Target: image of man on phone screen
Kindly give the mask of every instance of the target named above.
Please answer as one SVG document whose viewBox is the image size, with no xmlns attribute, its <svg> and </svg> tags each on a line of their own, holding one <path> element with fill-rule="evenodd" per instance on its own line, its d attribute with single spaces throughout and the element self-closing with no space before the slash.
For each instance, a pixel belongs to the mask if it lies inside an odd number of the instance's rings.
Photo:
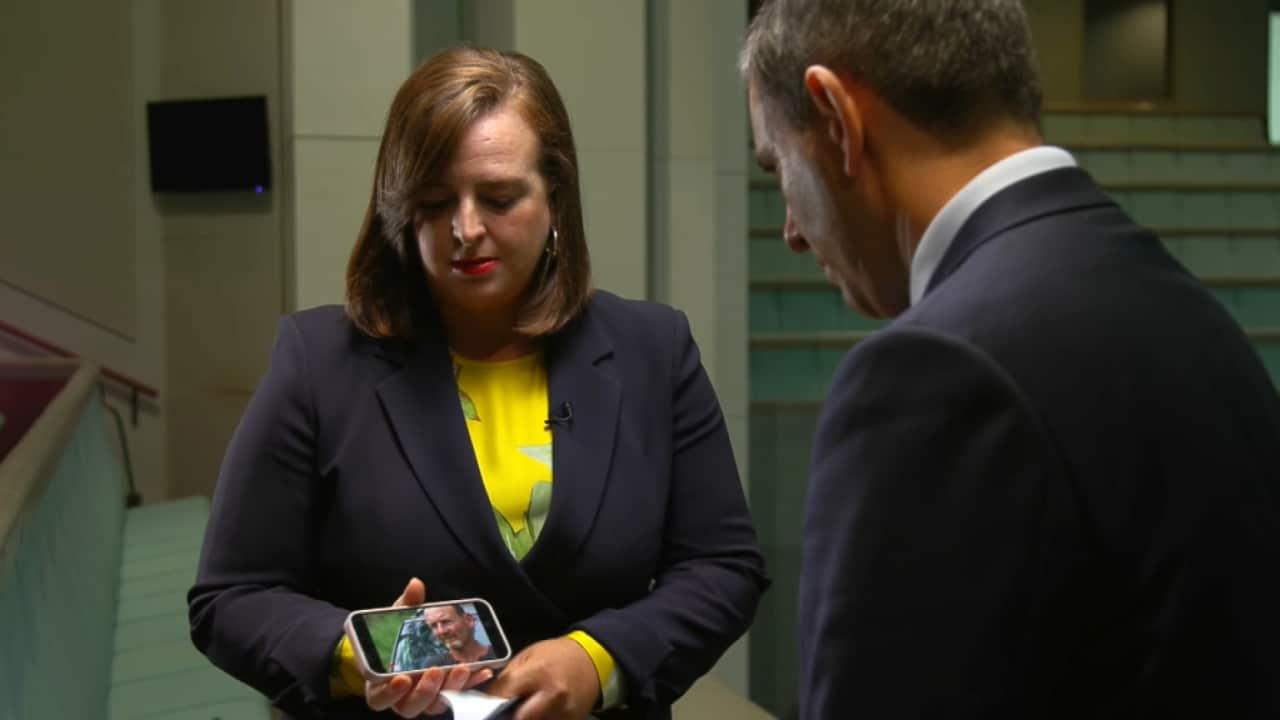
<svg viewBox="0 0 1280 720">
<path fill-rule="evenodd" d="M 476 616 L 467 612 L 458 604 L 425 608 L 424 623 L 431 631 L 436 639 L 447 651 L 425 659 L 421 667 L 431 667 L 496 659 L 492 646 L 476 637 Z"/>
</svg>

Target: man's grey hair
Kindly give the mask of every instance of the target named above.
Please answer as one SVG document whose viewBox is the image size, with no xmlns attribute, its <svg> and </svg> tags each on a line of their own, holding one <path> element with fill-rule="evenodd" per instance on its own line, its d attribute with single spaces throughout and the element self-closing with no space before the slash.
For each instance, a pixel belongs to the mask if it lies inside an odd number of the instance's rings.
<svg viewBox="0 0 1280 720">
<path fill-rule="evenodd" d="M 864 83 L 895 110 L 920 127 L 942 138 L 960 139 L 995 122 L 1012 120 L 1038 128 L 1042 93 L 1025 10 L 1019 0 L 766 0 L 747 30 L 739 65 L 744 81 L 756 83 L 757 93 L 779 106 L 794 130 L 811 126 L 817 113 L 804 87 L 804 69 L 817 63 Z"/>
</svg>

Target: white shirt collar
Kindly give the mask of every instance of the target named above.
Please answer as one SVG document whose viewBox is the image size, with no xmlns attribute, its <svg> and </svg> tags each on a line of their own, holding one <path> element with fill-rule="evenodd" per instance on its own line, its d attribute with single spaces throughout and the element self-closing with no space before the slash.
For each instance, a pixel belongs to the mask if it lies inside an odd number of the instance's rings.
<svg viewBox="0 0 1280 720">
<path fill-rule="evenodd" d="M 1031 176 L 1056 169 L 1076 166 L 1074 158 L 1065 150 L 1050 146 L 1039 146 L 1015 153 L 988 167 L 971 180 L 947 202 L 930 223 L 914 253 L 911 266 L 909 285 L 911 304 L 916 304 L 922 298 L 935 270 L 966 220 L 986 201 L 1000 191 Z"/>
</svg>

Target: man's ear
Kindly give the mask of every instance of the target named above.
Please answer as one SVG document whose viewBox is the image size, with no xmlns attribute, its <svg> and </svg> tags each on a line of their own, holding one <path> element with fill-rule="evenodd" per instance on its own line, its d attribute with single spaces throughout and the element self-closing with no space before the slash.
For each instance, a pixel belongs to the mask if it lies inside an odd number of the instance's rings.
<svg viewBox="0 0 1280 720">
<path fill-rule="evenodd" d="M 806 69 L 804 77 L 805 87 L 819 115 L 819 120 L 831 141 L 840 148 L 842 153 L 841 164 L 844 174 L 854 178 L 862 158 L 864 135 L 862 114 L 855 98 L 841 78 L 824 65 L 813 65 Z"/>
</svg>

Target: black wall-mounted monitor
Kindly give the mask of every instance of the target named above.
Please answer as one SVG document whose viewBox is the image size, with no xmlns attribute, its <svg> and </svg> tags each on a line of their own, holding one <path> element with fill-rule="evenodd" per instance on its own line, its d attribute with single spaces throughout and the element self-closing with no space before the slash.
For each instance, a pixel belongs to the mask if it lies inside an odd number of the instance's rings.
<svg viewBox="0 0 1280 720">
<path fill-rule="evenodd" d="M 152 102 L 147 103 L 147 122 L 152 192 L 246 191 L 260 193 L 271 187 L 271 172 L 266 101 L 265 95 Z"/>
</svg>

